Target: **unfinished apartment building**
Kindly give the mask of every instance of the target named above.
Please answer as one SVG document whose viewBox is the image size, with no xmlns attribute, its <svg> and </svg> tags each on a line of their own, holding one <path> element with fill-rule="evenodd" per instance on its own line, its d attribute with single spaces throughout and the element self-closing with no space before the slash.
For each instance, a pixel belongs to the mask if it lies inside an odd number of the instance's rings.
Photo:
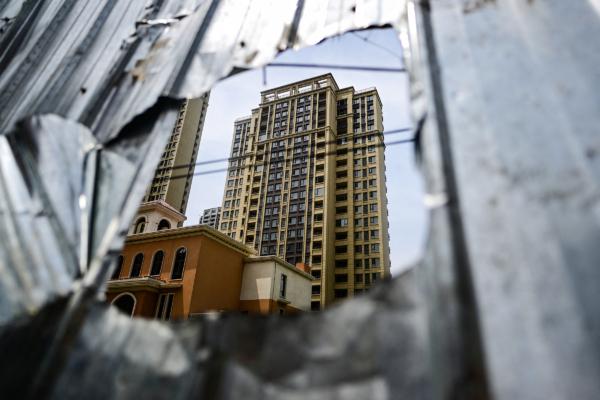
<svg viewBox="0 0 600 400">
<path fill-rule="evenodd" d="M 219 229 L 231 237 L 255 248 L 260 255 L 277 255 L 292 264 L 300 263 L 309 264 L 313 276 L 311 310 L 319 310 L 336 299 L 349 297 L 369 289 L 376 280 L 389 274 L 390 267 L 382 108 L 376 88 L 357 91 L 352 87 L 340 89 L 330 73 L 261 92 L 261 104 L 250 115 L 234 121 L 234 133 L 222 205 Z"/>
</svg>

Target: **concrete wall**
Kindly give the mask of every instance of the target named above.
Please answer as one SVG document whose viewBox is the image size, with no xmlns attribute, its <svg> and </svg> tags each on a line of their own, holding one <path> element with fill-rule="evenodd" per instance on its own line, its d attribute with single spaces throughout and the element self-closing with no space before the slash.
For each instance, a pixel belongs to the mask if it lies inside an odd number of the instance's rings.
<svg viewBox="0 0 600 400">
<path fill-rule="evenodd" d="M 280 299 L 280 278 L 281 274 L 287 275 L 287 284 L 285 300 L 289 301 L 288 307 L 298 310 L 310 311 L 311 285 L 311 279 L 300 271 L 290 269 L 279 263 L 270 260 L 268 261 L 248 262 L 245 264 L 240 297 L 242 301 L 250 302 L 260 300 L 266 304 L 263 300 L 270 300 L 276 303 Z"/>
</svg>

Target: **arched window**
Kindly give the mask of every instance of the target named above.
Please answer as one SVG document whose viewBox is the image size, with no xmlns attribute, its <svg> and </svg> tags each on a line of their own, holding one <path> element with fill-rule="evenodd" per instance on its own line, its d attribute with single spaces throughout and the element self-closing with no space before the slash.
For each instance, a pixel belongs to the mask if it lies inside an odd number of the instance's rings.
<svg viewBox="0 0 600 400">
<path fill-rule="evenodd" d="M 119 279 L 120 274 L 122 269 L 123 261 L 124 259 L 122 255 L 120 255 L 117 260 L 117 262 L 114 270 L 113 271 L 111 278 L 113 280 Z"/>
<path fill-rule="evenodd" d="M 169 221 L 165 219 L 163 219 L 159 222 L 158 226 L 158 230 L 170 229 L 171 227 L 171 225 Z"/>
<path fill-rule="evenodd" d="M 181 279 L 182 277 L 185 264 L 187 250 L 184 248 L 179 248 L 176 253 L 171 276 L 171 279 Z"/>
<path fill-rule="evenodd" d="M 134 230 L 134 234 L 142 233 L 144 232 L 146 223 L 146 219 L 143 217 L 139 217 L 135 224 Z"/>
<path fill-rule="evenodd" d="M 142 253 L 138 253 L 135 257 L 132 264 L 130 275 L 131 278 L 140 276 L 143 260 L 143 255 Z"/>
<path fill-rule="evenodd" d="M 164 253 L 161 249 L 154 254 L 152 263 L 151 267 L 150 276 L 155 276 L 160 275 L 161 270 L 164 257 Z"/>
<path fill-rule="evenodd" d="M 134 296 L 130 293 L 122 293 L 113 300 L 111 304 L 126 314 L 132 316 L 135 308 L 136 300 Z"/>
</svg>

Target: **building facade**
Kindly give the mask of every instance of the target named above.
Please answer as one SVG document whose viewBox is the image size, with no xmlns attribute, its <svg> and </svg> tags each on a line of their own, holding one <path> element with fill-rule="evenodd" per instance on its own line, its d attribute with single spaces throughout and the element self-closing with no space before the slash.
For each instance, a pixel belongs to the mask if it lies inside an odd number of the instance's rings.
<svg viewBox="0 0 600 400">
<path fill-rule="evenodd" d="M 390 266 L 382 107 L 377 90 L 373 88 L 358 91 L 351 87 L 340 89 L 331 73 L 261 92 L 261 104 L 248 116 L 235 121 L 231 152 L 224 192 L 219 229 L 227 235 L 252 247 L 262 256 L 277 255 L 292 264 L 304 263 L 310 266 L 313 277 L 311 308 L 316 311 L 336 299 L 348 297 L 368 290 L 376 279 L 389 275 Z"/>
<path fill-rule="evenodd" d="M 128 236 L 116 269 L 107 285 L 106 296 L 108 301 L 130 315 L 167 320 L 172 319 L 186 319 L 209 312 L 226 312 L 290 314 L 310 310 L 311 275 L 275 257 L 256 257 L 254 250 L 205 225 L 180 228 L 135 234 Z"/>
<path fill-rule="evenodd" d="M 199 224 L 203 225 L 207 225 L 217 229 L 219 228 L 219 224 L 220 218 L 221 207 L 215 207 L 204 210 L 199 220 Z"/>
<path fill-rule="evenodd" d="M 208 105 L 209 93 L 199 98 L 187 100 L 181 106 L 177 120 L 150 185 L 149 186 L 142 202 L 162 201 L 168 204 L 182 214 L 185 214 L 190 189 L 202 131 Z"/>
</svg>

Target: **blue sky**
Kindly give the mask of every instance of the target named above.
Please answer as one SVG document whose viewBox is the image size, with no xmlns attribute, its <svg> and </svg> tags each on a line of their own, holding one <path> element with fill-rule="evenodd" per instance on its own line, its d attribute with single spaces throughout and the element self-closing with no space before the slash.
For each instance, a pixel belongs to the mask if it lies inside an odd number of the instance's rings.
<svg viewBox="0 0 600 400">
<path fill-rule="evenodd" d="M 377 88 L 382 99 L 385 130 L 412 127 L 409 115 L 409 100 L 406 74 L 337 70 L 267 67 L 267 86 L 263 85 L 262 71 L 256 70 L 239 74 L 222 81 L 212 90 L 197 162 L 228 157 L 232 138 L 233 122 L 236 118 L 250 114 L 251 109 L 257 106 L 260 100 L 260 91 L 331 71 L 340 87 L 354 86 L 357 90 L 373 86 Z M 385 150 L 386 161 L 392 273 L 396 274 L 414 263 L 422 255 L 427 223 L 427 218 L 423 203 L 423 191 L 421 178 L 415 166 L 412 144 L 388 146 Z M 318 45 L 298 51 L 288 51 L 277 57 L 276 62 L 322 63 L 346 65 L 384 66 L 398 67 L 403 65 L 400 59 L 401 49 L 396 35 L 392 28 L 347 34 L 328 40 Z M 196 225 L 203 209 L 221 205 L 226 172 L 220 172 L 196 176 L 193 181 L 187 209 L 187 225 Z M 196 166 L 196 172 L 226 168 L 227 162 L 216 164 Z M 389 136 L 386 141 L 410 138 L 411 132 Z M 365 42 L 362 38 L 367 38 L 371 43 Z"/>
</svg>

